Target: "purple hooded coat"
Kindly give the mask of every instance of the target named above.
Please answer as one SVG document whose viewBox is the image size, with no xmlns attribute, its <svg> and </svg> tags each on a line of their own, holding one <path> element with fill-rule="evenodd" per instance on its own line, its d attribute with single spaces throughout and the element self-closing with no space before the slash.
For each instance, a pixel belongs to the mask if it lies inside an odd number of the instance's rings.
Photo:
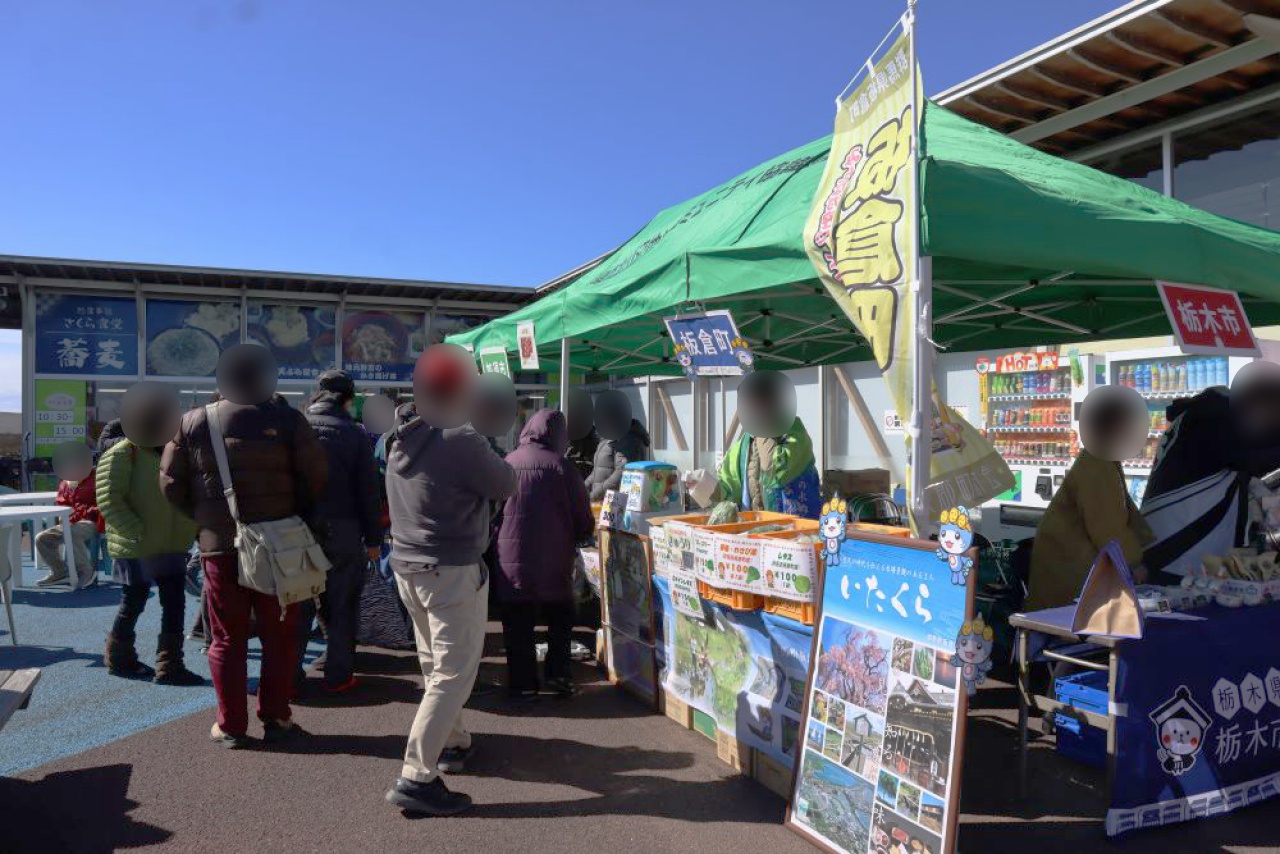
<svg viewBox="0 0 1280 854">
<path fill-rule="evenodd" d="M 505 458 L 507 463 L 517 472 L 517 491 L 507 500 L 498 540 L 499 572 L 495 578 L 495 592 L 500 602 L 560 603 L 573 601 L 572 583 L 576 544 L 586 539 L 595 527 L 583 477 L 565 455 L 569 445 L 566 422 L 562 412 L 545 410 L 535 413 L 521 432 L 519 447 Z"/>
</svg>

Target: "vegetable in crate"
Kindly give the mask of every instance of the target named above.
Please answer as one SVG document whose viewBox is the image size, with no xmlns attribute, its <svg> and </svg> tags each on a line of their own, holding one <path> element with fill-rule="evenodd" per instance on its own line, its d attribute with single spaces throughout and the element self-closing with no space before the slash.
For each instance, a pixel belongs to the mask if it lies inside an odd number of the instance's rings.
<svg viewBox="0 0 1280 854">
<path fill-rule="evenodd" d="M 765 524 L 751 529 L 746 532 L 749 535 L 760 534 L 790 530 L 790 526 L 775 524 Z"/>
<path fill-rule="evenodd" d="M 719 525 L 735 523 L 739 520 L 738 508 L 735 502 L 729 501 L 724 501 L 714 507 L 707 521 L 707 525 Z"/>
</svg>

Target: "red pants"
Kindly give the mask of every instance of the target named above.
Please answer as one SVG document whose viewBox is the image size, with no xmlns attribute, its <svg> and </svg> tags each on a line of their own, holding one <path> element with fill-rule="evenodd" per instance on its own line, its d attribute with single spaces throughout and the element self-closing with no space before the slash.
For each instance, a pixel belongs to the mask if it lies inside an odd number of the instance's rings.
<svg viewBox="0 0 1280 854">
<path fill-rule="evenodd" d="M 238 582 L 238 565 L 234 555 L 202 559 L 210 636 L 208 658 L 218 705 L 218 726 L 228 735 L 243 736 L 247 730 L 247 655 L 251 612 L 256 613 L 259 636 L 262 644 L 261 672 L 258 690 L 258 716 L 260 720 L 288 721 L 292 719 L 289 702 L 296 665 L 297 605 L 287 607 L 283 621 L 278 599 L 243 587 Z"/>
</svg>

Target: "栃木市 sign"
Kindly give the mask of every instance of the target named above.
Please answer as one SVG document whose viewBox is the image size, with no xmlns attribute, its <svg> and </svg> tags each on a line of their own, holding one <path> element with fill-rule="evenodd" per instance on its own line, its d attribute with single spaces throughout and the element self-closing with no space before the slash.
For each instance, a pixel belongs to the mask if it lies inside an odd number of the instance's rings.
<svg viewBox="0 0 1280 854">
<path fill-rule="evenodd" d="M 1200 355 L 1257 356 L 1260 350 L 1238 293 L 1214 288 L 1167 282 L 1157 282 L 1157 286 L 1180 348 L 1185 353 Z"/>
</svg>

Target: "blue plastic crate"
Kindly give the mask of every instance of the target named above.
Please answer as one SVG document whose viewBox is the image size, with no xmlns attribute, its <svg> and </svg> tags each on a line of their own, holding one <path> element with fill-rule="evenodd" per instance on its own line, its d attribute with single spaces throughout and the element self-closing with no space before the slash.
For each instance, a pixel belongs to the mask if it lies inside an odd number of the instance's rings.
<svg viewBox="0 0 1280 854">
<path fill-rule="evenodd" d="M 1054 712 L 1054 723 L 1057 735 L 1057 749 L 1060 754 L 1075 761 L 1095 767 L 1104 768 L 1106 764 L 1106 734 L 1104 730 L 1091 726 L 1062 709 Z M 1055 679 L 1055 693 L 1058 700 L 1074 708 L 1102 715 L 1108 714 L 1107 673 L 1099 671 L 1086 671 Z"/>
</svg>

